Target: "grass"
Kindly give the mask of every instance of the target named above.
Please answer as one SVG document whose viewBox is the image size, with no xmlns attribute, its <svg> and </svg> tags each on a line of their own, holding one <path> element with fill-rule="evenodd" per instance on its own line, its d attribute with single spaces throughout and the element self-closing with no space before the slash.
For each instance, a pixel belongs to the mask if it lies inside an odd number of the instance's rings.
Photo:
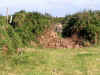
<svg viewBox="0 0 100 75">
<path fill-rule="evenodd" d="M 24 51 L 22 55 L 16 55 L 16 54 L 11 56 L 7 56 L 2 54 L 2 51 L 0 54 L 0 75 L 100 75 L 100 48 L 98 47 L 94 47 L 90 48 L 74 49 L 44 49 L 34 48 L 30 48 Z"/>
</svg>

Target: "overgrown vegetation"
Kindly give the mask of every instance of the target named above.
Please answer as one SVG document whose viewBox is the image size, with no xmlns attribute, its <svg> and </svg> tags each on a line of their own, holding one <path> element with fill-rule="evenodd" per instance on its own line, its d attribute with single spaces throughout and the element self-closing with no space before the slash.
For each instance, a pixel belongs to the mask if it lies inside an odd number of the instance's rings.
<svg viewBox="0 0 100 75">
<path fill-rule="evenodd" d="M 19 12 L 18 12 L 13 15 L 13 19 L 12 23 L 7 24 L 7 21 L 5 16 L 0 16 L 0 50 L 4 50 L 2 51 L 6 52 L 11 55 L 3 55 L 5 54 L 1 51 L 0 52 L 0 75 L 92 75 L 100 75 L 100 62 L 99 64 L 100 58 L 100 47 L 81 48 L 69 49 L 53 49 L 41 48 L 43 49 L 35 48 L 24 48 L 26 47 L 31 46 L 31 42 L 34 41 L 36 42 L 36 38 L 41 35 L 43 31 L 47 28 L 53 23 L 57 23 L 62 22 L 60 23 L 64 24 L 63 33 L 62 32 L 63 37 L 70 37 L 75 33 L 84 41 L 88 41 L 93 44 L 95 44 L 99 43 L 100 39 L 100 11 L 86 11 L 81 13 L 77 13 L 72 15 L 67 16 L 64 18 L 55 18 L 48 14 L 49 13 L 43 14 L 36 12 L 29 12 L 21 11 Z M 23 48 L 25 49 L 22 53 L 18 54 L 14 52 L 19 48 Z"/>
<path fill-rule="evenodd" d="M 78 37 L 83 39 L 83 41 L 88 41 L 93 44 L 95 44 L 99 43 L 100 39 L 100 11 L 85 11 L 80 13 L 72 14 L 74 15 L 69 15 L 63 18 L 64 17 L 53 17 L 49 14 L 48 13 L 44 14 L 42 14 L 38 12 L 28 12 L 21 10 L 23 11 L 18 12 L 13 15 L 12 14 L 13 18 L 12 23 L 7 24 L 6 17 L 4 16 L 0 16 L 0 38 L 1 36 L 0 41 L 0 47 L 1 51 L 2 49 L 9 52 L 15 52 L 17 48 L 23 48 L 29 46 L 31 46 L 31 42 L 33 41 L 38 42 L 36 39 L 38 35 L 39 37 L 45 29 L 49 28 L 49 26 L 56 23 L 60 23 L 60 21 L 63 25 L 64 23 L 63 28 L 63 34 L 62 32 L 63 37 L 69 37 L 73 35 L 75 33 L 77 33 Z M 10 16 L 9 19 L 10 21 Z"/>
<path fill-rule="evenodd" d="M 85 12 L 78 13 L 71 15 L 66 16 L 64 20 L 63 21 L 64 25 L 65 23 L 64 27 L 63 32 L 63 37 L 66 37 L 71 36 L 75 33 L 78 34 L 79 37 L 86 41 L 88 41 L 94 44 L 99 43 L 100 38 L 99 34 L 100 36 L 100 11 L 83 11 Z"/>
<path fill-rule="evenodd" d="M 0 16 L 0 38 L 1 36 L 0 41 L 0 49 L 4 49 L 3 50 L 12 52 L 13 51 L 9 51 L 12 50 L 14 51 L 18 48 L 24 48 L 25 46 L 29 46 L 31 45 L 30 42 L 35 41 L 36 41 L 37 36 L 41 35 L 41 34 L 45 29 L 49 27 L 52 22 L 52 18 L 49 14 L 47 15 L 48 14 L 43 14 L 36 12 L 29 12 L 22 11 L 18 12 L 13 15 L 11 16 L 13 16 L 13 20 L 12 23 L 8 24 L 7 25 L 6 21 L 7 23 L 6 18 L 5 16 Z"/>
</svg>

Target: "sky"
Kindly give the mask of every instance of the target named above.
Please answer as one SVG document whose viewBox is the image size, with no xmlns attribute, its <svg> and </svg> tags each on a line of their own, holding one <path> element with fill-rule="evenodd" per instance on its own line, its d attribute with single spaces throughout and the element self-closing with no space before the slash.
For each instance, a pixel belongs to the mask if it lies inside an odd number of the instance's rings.
<svg viewBox="0 0 100 75">
<path fill-rule="evenodd" d="M 0 0 L 0 14 L 1 14 L 5 15 L 6 13 L 6 8 L 10 9 L 9 10 L 9 14 L 12 14 L 21 10 L 32 11 L 37 11 L 43 13 L 47 12 L 48 13 L 49 13 L 53 16 L 57 16 L 62 17 L 69 14 L 73 14 L 77 12 L 80 12 L 86 10 L 91 10 L 89 9 L 94 10 L 100 10 L 100 0 Z"/>
</svg>

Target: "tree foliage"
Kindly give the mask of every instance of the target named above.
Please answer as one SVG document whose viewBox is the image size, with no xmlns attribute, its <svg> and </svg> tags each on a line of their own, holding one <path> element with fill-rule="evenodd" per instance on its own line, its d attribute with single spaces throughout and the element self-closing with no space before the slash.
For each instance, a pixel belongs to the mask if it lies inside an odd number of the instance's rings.
<svg viewBox="0 0 100 75">
<path fill-rule="evenodd" d="M 84 40 L 89 41 L 92 43 L 96 43 L 96 40 L 100 40 L 99 36 L 100 34 L 100 11 L 85 11 L 81 13 L 77 13 L 73 15 L 66 16 L 64 20 L 65 26 L 64 24 L 63 35 L 65 37 L 71 36 L 75 33 L 76 33 L 80 36 L 78 37 L 82 37 Z"/>
</svg>

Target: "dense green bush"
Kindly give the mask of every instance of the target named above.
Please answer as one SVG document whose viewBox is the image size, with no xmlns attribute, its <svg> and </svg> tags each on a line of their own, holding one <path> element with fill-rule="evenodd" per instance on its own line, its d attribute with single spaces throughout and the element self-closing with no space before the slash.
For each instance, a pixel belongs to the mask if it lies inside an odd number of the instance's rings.
<svg viewBox="0 0 100 75">
<path fill-rule="evenodd" d="M 41 34 L 45 29 L 49 27 L 52 20 L 52 16 L 51 16 L 48 14 L 43 14 L 36 12 L 26 12 L 22 10 L 23 11 L 18 12 L 13 15 L 12 14 L 13 18 L 12 23 L 8 24 L 7 23 L 6 17 L 4 16 L 0 16 L 0 38 L 1 36 L 0 41 L 0 49 L 7 49 L 9 53 L 10 52 L 15 52 L 17 48 L 22 48 L 26 46 L 30 46 L 31 45 L 30 42 L 36 40 L 37 36 L 41 35 Z"/>
<path fill-rule="evenodd" d="M 49 15 L 45 14 L 42 14 L 38 12 L 29 12 L 22 11 L 15 13 L 13 16 L 13 21 L 11 25 L 12 25 L 15 31 L 15 32 L 19 34 L 21 39 L 22 39 L 22 42 L 27 45 L 28 45 L 29 42 L 33 40 L 36 40 L 36 37 L 40 35 L 41 35 L 41 34 L 45 29 L 49 27 L 52 20 L 52 17 L 48 14 Z"/>
<path fill-rule="evenodd" d="M 28 12 L 22 11 L 15 13 L 13 16 L 13 21 L 12 25 L 16 28 L 21 28 L 22 26 L 22 30 L 24 26 L 24 30 L 28 30 L 28 31 L 32 32 L 37 35 L 37 34 L 41 34 L 39 33 L 44 32 L 42 31 L 50 25 L 51 24 L 49 24 L 51 20 L 51 15 L 50 17 L 46 15 L 46 16 L 40 13 L 36 12 Z"/>
<path fill-rule="evenodd" d="M 84 11 L 86 12 L 79 13 L 73 14 L 75 15 L 70 15 L 65 17 L 64 22 L 65 23 L 64 26 L 63 33 L 63 37 L 66 37 L 71 36 L 75 33 L 77 33 L 79 36 L 80 37 L 87 41 L 90 41 L 92 43 L 97 43 L 97 40 L 100 40 L 99 36 L 100 34 L 100 11 Z"/>
</svg>

